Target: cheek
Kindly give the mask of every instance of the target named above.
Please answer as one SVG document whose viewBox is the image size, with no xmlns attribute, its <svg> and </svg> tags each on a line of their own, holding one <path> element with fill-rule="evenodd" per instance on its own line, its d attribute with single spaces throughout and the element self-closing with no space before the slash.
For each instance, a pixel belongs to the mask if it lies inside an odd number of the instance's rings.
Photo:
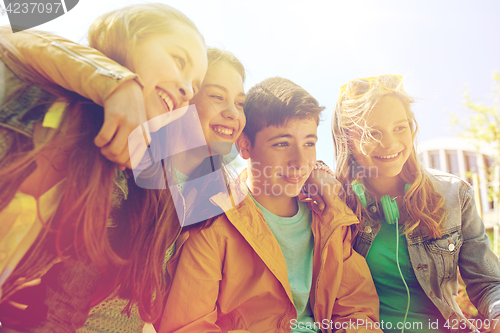
<svg viewBox="0 0 500 333">
<path fill-rule="evenodd" d="M 352 155 L 354 159 L 359 165 L 364 166 L 368 163 L 369 163 L 370 158 L 368 154 L 372 151 L 367 149 L 366 147 L 363 153 L 363 150 L 362 152 L 359 145 L 355 147 L 357 148 L 352 150 Z"/>
<path fill-rule="evenodd" d="M 212 108 L 208 107 L 206 107 L 205 103 L 197 104 L 197 110 L 200 121 L 203 128 L 209 127 L 210 123 L 216 116 L 216 114 Z"/>
<path fill-rule="evenodd" d="M 246 118 L 243 112 L 240 117 L 240 133 L 241 133 L 246 125 Z"/>
<path fill-rule="evenodd" d="M 357 152 L 358 154 L 365 155 L 369 155 L 375 150 L 378 145 L 376 142 L 364 142 L 359 139 L 355 139 L 353 146 L 352 144 L 353 151 Z"/>
<path fill-rule="evenodd" d="M 351 151 L 355 156 L 363 153 L 361 152 L 364 151 L 366 152 L 367 147 L 364 147 L 361 143 L 359 138 L 352 138 L 349 143 L 349 146 Z"/>
<path fill-rule="evenodd" d="M 307 156 L 309 164 L 312 168 L 316 162 L 316 149 L 311 149 Z"/>
</svg>

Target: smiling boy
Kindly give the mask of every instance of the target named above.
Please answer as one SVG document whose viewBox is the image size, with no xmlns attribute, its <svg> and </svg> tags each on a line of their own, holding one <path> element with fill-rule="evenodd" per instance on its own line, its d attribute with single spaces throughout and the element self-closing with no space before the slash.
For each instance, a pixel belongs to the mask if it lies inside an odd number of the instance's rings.
<svg viewBox="0 0 500 333">
<path fill-rule="evenodd" d="M 248 93 L 244 108 L 248 123 L 238 141 L 241 156 L 248 161 L 248 169 L 239 178 L 249 189 L 249 195 L 237 206 L 209 223 L 183 231 L 177 242 L 177 252 L 167 264 L 168 273 L 172 277 L 159 332 L 336 332 L 378 332 L 378 299 L 369 270 L 363 258 L 352 250 L 350 225 L 358 222 L 354 215 L 339 198 L 335 199 L 335 218 L 330 221 L 325 221 L 296 198 L 315 165 L 317 133 L 320 112 L 324 109 L 315 99 L 299 86 L 284 78 L 270 78 L 253 87 Z M 213 203 L 225 205 L 221 197 L 212 197 Z"/>
</svg>

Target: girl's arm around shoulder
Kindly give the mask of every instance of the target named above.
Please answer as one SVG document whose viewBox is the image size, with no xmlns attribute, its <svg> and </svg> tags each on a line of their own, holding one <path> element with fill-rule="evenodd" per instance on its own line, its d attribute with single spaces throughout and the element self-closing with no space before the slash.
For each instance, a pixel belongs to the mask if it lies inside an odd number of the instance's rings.
<svg viewBox="0 0 500 333">
<path fill-rule="evenodd" d="M 99 105 L 103 106 L 106 99 L 124 82 L 138 78 L 138 76 L 96 50 L 70 41 L 56 35 L 41 31 L 31 30 L 12 33 L 9 27 L 0 27 L 1 43 L 2 50 L 7 52 L 8 56 L 3 56 L 5 64 L 24 79 L 32 81 L 36 84 L 41 83 L 40 80 L 45 80 L 77 93 L 92 100 Z"/>
<path fill-rule="evenodd" d="M 136 152 L 137 146 L 128 147 L 128 137 L 132 131 L 146 122 L 147 118 L 142 92 L 142 86 L 138 76 L 93 48 L 86 47 L 49 33 L 34 30 L 12 33 L 8 27 L 1 27 L 0 32 L 0 56 L 6 65 L 20 78 L 48 90 L 60 90 L 59 86 L 85 97 L 104 107 L 104 123 L 94 142 L 101 149 L 101 153 L 112 162 L 119 164 L 122 170 L 126 167 L 131 167 L 129 152 Z"/>
</svg>

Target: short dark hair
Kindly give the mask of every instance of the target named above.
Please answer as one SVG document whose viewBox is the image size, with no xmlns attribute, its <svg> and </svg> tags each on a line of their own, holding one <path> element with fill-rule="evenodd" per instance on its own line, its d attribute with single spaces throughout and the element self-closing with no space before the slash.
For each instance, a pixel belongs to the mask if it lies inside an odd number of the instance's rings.
<svg viewBox="0 0 500 333">
<path fill-rule="evenodd" d="M 244 111 L 246 118 L 246 125 L 243 131 L 253 145 L 255 141 L 256 134 L 264 128 L 271 126 L 285 126 L 290 119 L 314 119 L 319 125 L 320 113 L 326 108 L 318 105 L 318 101 L 300 86 L 289 80 L 279 77 L 273 77 L 265 80 L 251 88 L 246 96 L 246 100 L 244 106 Z"/>
</svg>

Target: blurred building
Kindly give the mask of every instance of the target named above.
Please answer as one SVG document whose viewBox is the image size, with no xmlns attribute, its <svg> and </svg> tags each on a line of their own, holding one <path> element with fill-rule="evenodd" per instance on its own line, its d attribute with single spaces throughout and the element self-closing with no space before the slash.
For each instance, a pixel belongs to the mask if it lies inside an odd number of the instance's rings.
<svg viewBox="0 0 500 333">
<path fill-rule="evenodd" d="M 483 217 L 487 230 L 500 223 L 500 213 L 498 207 L 495 213 L 495 206 L 498 206 L 498 197 L 495 202 L 488 200 L 488 189 L 493 186 L 499 187 L 499 168 L 493 169 L 494 159 L 494 150 L 484 145 L 476 145 L 469 140 L 455 137 L 453 138 L 441 138 L 429 140 L 418 144 L 418 152 L 420 161 L 427 167 L 433 168 L 457 175 L 466 180 L 472 185 L 479 189 L 479 193 L 476 193 L 476 201 L 480 202 Z M 489 181 L 489 174 L 493 172 L 497 176 L 493 181 Z M 473 176 L 474 172 L 478 176 Z"/>
</svg>

